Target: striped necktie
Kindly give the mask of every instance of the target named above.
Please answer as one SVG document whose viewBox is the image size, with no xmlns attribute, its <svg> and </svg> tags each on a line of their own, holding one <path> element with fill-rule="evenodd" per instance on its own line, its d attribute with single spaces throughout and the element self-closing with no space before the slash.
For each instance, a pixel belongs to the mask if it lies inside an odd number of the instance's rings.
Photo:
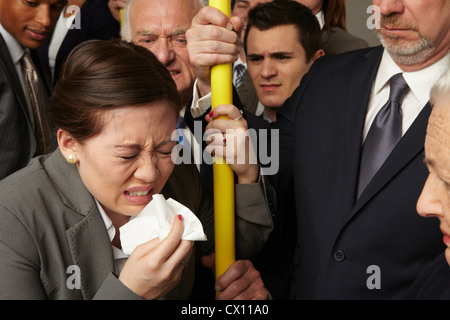
<svg viewBox="0 0 450 320">
<path fill-rule="evenodd" d="M 31 106 L 34 122 L 34 131 L 36 142 L 36 149 L 35 156 L 41 155 L 49 152 L 50 148 L 49 130 L 47 126 L 45 113 L 40 98 L 40 94 L 43 94 L 40 89 L 39 80 L 38 75 L 31 58 L 30 54 L 27 50 L 22 58 L 21 62 L 27 89 L 31 104 Z"/>
<path fill-rule="evenodd" d="M 241 64 L 239 64 L 234 67 L 235 77 L 235 87 L 237 88 L 243 82 L 245 71 L 245 66 Z"/>
</svg>

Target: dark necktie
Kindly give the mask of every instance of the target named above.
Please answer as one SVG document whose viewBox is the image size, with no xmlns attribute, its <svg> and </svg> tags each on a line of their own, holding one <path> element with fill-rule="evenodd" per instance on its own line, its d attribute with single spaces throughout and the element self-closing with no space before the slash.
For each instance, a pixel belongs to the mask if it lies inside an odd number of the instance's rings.
<svg viewBox="0 0 450 320">
<path fill-rule="evenodd" d="M 402 136 L 402 117 L 401 104 L 404 96 L 409 88 L 401 73 L 397 74 L 390 79 L 390 92 L 389 99 L 376 116 L 367 135 L 362 151 L 357 199 L 375 175 L 401 138 Z"/>
<path fill-rule="evenodd" d="M 34 122 L 34 131 L 36 142 L 36 149 L 35 156 L 47 153 L 50 147 L 49 129 L 47 128 L 46 118 L 40 96 L 41 95 L 38 76 L 29 52 L 27 50 L 21 60 L 22 68 L 23 71 L 27 89 L 31 104 Z"/>
<path fill-rule="evenodd" d="M 181 129 L 186 127 L 186 123 L 183 116 L 179 116 L 179 118 L 177 122 L 177 129 Z"/>
<path fill-rule="evenodd" d="M 177 128 L 178 140 L 178 144 L 182 145 L 184 150 L 190 154 L 191 152 L 191 148 L 189 139 L 186 135 L 185 131 L 183 131 L 184 129 L 189 130 L 187 129 L 186 128 L 186 124 L 185 120 L 183 116 L 179 116 L 179 118 L 177 122 Z"/>
<path fill-rule="evenodd" d="M 234 71 L 236 74 L 235 87 L 237 88 L 242 82 L 244 78 L 245 68 L 245 66 L 241 64 L 239 64 L 234 67 Z"/>
</svg>

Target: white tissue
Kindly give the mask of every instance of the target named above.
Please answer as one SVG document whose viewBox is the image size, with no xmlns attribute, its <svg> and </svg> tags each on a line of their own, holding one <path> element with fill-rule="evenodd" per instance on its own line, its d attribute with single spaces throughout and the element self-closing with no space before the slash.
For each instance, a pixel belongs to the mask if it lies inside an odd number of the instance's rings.
<svg viewBox="0 0 450 320">
<path fill-rule="evenodd" d="M 195 214 L 185 206 L 170 198 L 166 200 L 162 194 L 155 194 L 149 204 L 136 216 L 129 219 L 131 220 L 120 228 L 120 237 L 122 249 L 125 254 L 130 255 L 136 246 L 158 237 L 161 241 L 167 236 L 171 229 L 174 218 L 179 214 L 183 215 L 184 231 L 182 235 L 182 240 L 199 241 L 203 241 L 207 240 L 201 223 Z"/>
</svg>

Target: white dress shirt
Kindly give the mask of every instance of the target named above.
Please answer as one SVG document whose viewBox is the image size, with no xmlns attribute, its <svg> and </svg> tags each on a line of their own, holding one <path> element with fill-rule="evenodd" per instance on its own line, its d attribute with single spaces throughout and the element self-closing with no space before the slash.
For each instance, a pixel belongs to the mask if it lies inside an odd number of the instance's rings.
<svg viewBox="0 0 450 320">
<path fill-rule="evenodd" d="M 61 13 L 53 32 L 48 51 L 49 65 L 51 71 L 52 81 L 54 80 L 55 76 L 54 74 L 55 70 L 56 58 L 62 43 L 64 40 L 77 14 L 73 14 L 67 18 L 63 16 L 66 10 L 65 8 Z"/>
<path fill-rule="evenodd" d="M 410 89 L 406 94 L 402 103 L 402 113 L 403 117 L 402 128 L 402 136 L 406 133 L 409 128 L 423 108 L 429 102 L 431 88 L 440 77 L 450 66 L 450 54 L 448 54 L 437 62 L 430 66 L 421 70 L 413 72 L 403 72 L 397 64 L 393 60 L 385 49 L 373 86 L 366 115 L 365 125 L 363 133 L 363 141 L 364 141 L 372 123 L 377 114 L 387 101 L 389 97 L 390 88 L 389 83 L 389 79 L 394 75 L 398 73 L 403 73 L 404 78 Z"/>
<path fill-rule="evenodd" d="M 191 105 L 186 107 L 190 107 L 191 114 L 194 119 L 202 116 L 208 109 L 212 103 L 211 96 L 211 92 L 204 96 L 200 98 L 199 93 L 197 89 L 197 80 L 195 80 L 194 85 L 193 93 L 193 97 Z M 193 132 L 188 128 L 187 128 L 191 136 L 187 137 L 190 142 L 191 150 L 194 161 L 198 170 L 200 171 L 200 164 L 202 163 L 203 155 L 202 145 L 199 144 L 195 138 Z M 184 116 L 185 112 L 185 107 L 180 111 L 180 115 Z M 203 138 L 203 132 L 199 132 L 202 136 Z"/>
<path fill-rule="evenodd" d="M 120 274 L 121 271 L 127 260 L 129 256 L 125 254 L 122 250 L 116 247 L 111 244 L 112 246 L 115 266 L 115 270 L 116 274 Z M 112 243 L 113 238 L 114 239 L 116 231 L 114 226 L 113 226 L 112 222 L 108 216 L 99 202 L 95 199 L 95 201 L 102 218 L 108 233 L 109 238 Z"/>
<path fill-rule="evenodd" d="M 320 28 L 321 29 L 323 29 L 325 22 L 324 12 L 321 10 L 315 15 L 318 21 Z"/>
</svg>

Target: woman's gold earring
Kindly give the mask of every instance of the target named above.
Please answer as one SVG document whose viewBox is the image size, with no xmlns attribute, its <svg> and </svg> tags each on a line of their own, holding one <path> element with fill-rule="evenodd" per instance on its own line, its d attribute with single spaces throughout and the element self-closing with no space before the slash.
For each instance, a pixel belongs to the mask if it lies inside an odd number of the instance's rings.
<svg viewBox="0 0 450 320">
<path fill-rule="evenodd" d="M 67 159 L 66 159 L 69 164 L 75 164 L 77 160 L 75 155 L 71 154 L 70 153 L 67 157 Z"/>
</svg>

